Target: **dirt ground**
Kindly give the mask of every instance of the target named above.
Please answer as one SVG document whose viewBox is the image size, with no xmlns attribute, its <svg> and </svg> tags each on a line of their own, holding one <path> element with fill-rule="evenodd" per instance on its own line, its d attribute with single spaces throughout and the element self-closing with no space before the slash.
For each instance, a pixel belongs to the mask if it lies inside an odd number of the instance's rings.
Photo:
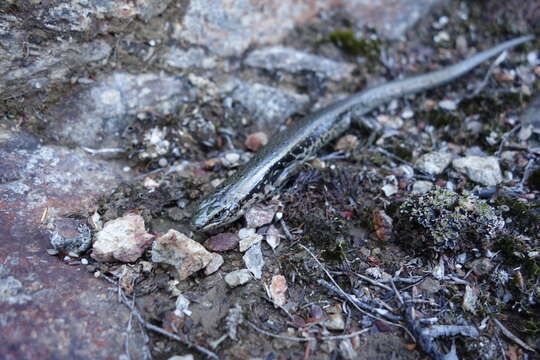
<svg viewBox="0 0 540 360">
<path fill-rule="evenodd" d="M 344 95 L 397 78 L 438 69 L 508 39 L 532 32 L 537 38 L 510 51 L 501 63 L 486 63 L 464 77 L 443 86 L 384 105 L 360 119 L 343 136 L 324 147 L 317 158 L 305 164 L 272 199 L 264 199 L 257 205 L 281 215 L 255 229 L 262 235 L 263 276 L 236 287 L 228 286 L 224 275 L 246 267 L 244 253 L 237 248 L 219 252 L 224 261 L 218 271 L 206 276 L 201 270 L 182 280 L 172 265 L 155 262 L 149 246 L 138 260 L 128 263 L 97 261 L 87 256 L 91 249 L 78 255 L 89 260 L 77 265 L 113 288 L 131 313 L 126 338 L 144 333 L 148 339 L 140 349 L 127 346 L 125 358 L 169 359 L 173 356 L 191 354 L 196 358 L 206 358 L 202 348 L 223 359 L 535 359 L 540 348 L 539 296 L 540 292 L 540 177 L 538 141 L 540 120 L 526 120 L 527 109 L 538 107 L 540 64 L 530 57 L 540 49 L 540 8 L 536 1 L 470 2 L 451 1 L 426 15 L 398 41 L 380 38 L 374 28 L 364 28 L 362 33 L 351 31 L 354 21 L 347 13 L 335 11 L 306 26 L 298 26 L 279 44 L 354 65 L 350 76 L 337 80 L 325 79 L 310 71 L 269 70 L 245 66 L 240 58 L 227 64 L 242 82 L 260 83 L 308 95 L 308 101 L 284 121 L 287 125 Z M 101 158 L 130 167 L 135 176 L 100 198 L 94 212 L 82 211 L 69 214 L 88 225 L 94 238 L 97 230 L 91 226 L 91 216 L 97 214 L 103 224 L 133 212 L 142 216 L 148 232 L 158 237 L 173 229 L 203 244 L 220 233 L 237 234 L 247 227 L 245 218 L 210 233 L 194 232 L 189 224 L 194 204 L 255 153 L 246 147 L 247 136 L 261 131 L 269 136 L 285 127 L 259 118 L 240 100 L 226 101 L 226 78 L 203 70 L 194 73 L 202 81 L 209 80 L 195 101 L 177 106 L 169 115 L 147 113 L 134 119 L 109 145 L 126 151 Z M 132 73 L 163 70 L 162 63 L 147 61 L 145 41 L 159 38 L 163 23 L 185 15 L 180 5 L 149 21 L 118 24 L 108 30 L 117 34 L 114 63 L 91 68 L 93 79 L 112 66 Z M 450 154 L 453 160 L 470 156 L 493 156 L 503 171 L 497 186 L 481 184 L 448 162 L 439 173 L 428 173 L 418 160 L 424 155 L 435 152 Z M 78 145 L 59 135 L 58 128 L 37 117 L 22 118 L 15 98 L 4 101 L 6 127 L 17 123 L 49 144 Z M 29 99 L 24 106 L 46 112 L 71 91 L 66 86 L 50 90 L 45 102 Z M 278 307 L 269 286 L 277 274 L 286 279 L 286 302 Z M 273 249 L 268 242 L 269 224 L 276 230 L 281 243 Z M 189 300 L 188 312 L 179 311 L 178 295 Z M 161 131 L 160 143 L 149 141 L 156 128 Z M 58 261 L 74 261 L 61 252 Z M 162 329 L 166 334 L 157 332 L 147 325 Z M 165 152 L 158 146 L 169 143 Z"/>
</svg>

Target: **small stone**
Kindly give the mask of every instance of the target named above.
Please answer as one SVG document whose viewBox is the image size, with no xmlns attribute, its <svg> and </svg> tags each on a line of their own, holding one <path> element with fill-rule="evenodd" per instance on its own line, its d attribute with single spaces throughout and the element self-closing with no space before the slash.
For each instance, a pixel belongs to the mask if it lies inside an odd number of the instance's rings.
<svg viewBox="0 0 540 360">
<path fill-rule="evenodd" d="M 323 325 L 327 328 L 331 330 L 344 330 L 345 326 L 345 322 L 342 314 L 340 313 L 335 313 L 328 315 L 328 319 L 323 322 Z"/>
<path fill-rule="evenodd" d="M 224 260 L 222 256 L 216 253 L 211 253 L 212 258 L 205 268 L 205 275 L 209 275 L 215 272 L 221 267 L 224 262 Z"/>
<path fill-rule="evenodd" d="M 231 287 L 236 287 L 244 284 L 248 282 L 252 279 L 252 275 L 250 271 L 247 269 L 243 269 L 239 270 L 233 271 L 225 275 L 224 279 L 227 284 Z"/>
<path fill-rule="evenodd" d="M 503 179 L 498 159 L 494 157 L 466 156 L 468 157 L 459 158 L 452 161 L 452 165 L 457 171 L 466 175 L 474 182 L 487 186 L 494 186 L 500 183 Z"/>
<path fill-rule="evenodd" d="M 251 229 L 246 228 L 240 229 L 238 234 L 240 238 L 239 247 L 240 252 L 244 252 L 249 249 L 249 248 L 255 244 L 260 242 L 263 238 L 263 236 L 259 234 L 255 233 L 255 229 L 249 228 Z"/>
<path fill-rule="evenodd" d="M 91 231 L 89 226 L 79 220 L 70 218 L 61 218 L 54 221 L 52 225 L 53 230 L 51 233 L 50 242 L 54 249 L 64 253 L 68 253 L 71 252 L 77 254 L 84 252 L 90 248 L 92 239 Z"/>
<path fill-rule="evenodd" d="M 439 291 L 441 288 L 440 282 L 436 279 L 430 277 L 426 277 L 419 285 L 419 288 L 429 294 L 433 294 Z"/>
<path fill-rule="evenodd" d="M 467 285 L 466 284 L 465 291 L 465 292 L 462 305 L 464 309 L 465 310 L 474 314 L 476 311 L 476 306 L 478 298 L 479 292 L 477 288 Z"/>
<path fill-rule="evenodd" d="M 438 103 L 439 108 L 450 111 L 453 111 L 457 109 L 457 105 L 455 101 L 449 100 L 443 100 Z"/>
<path fill-rule="evenodd" d="M 385 128 L 398 129 L 402 127 L 403 125 L 403 121 L 400 117 L 396 116 L 383 115 L 379 115 L 378 117 L 377 115 L 377 122 L 380 124 Z"/>
<path fill-rule="evenodd" d="M 59 251 L 55 249 L 47 249 L 47 251 L 48 255 L 55 256 L 59 254 Z"/>
<path fill-rule="evenodd" d="M 404 119 L 410 119 L 414 116 L 414 112 L 410 109 L 406 109 L 402 112 L 401 117 Z"/>
<path fill-rule="evenodd" d="M 212 251 L 219 252 L 227 251 L 235 249 L 238 245 L 240 240 L 239 236 L 234 233 L 221 233 L 207 239 L 204 244 L 206 248 Z"/>
<path fill-rule="evenodd" d="M 257 228 L 270 223 L 273 219 L 276 211 L 274 207 L 267 206 L 256 205 L 249 208 L 246 212 L 244 216 L 246 221 L 246 226 L 249 228 Z"/>
<path fill-rule="evenodd" d="M 393 184 L 386 184 L 380 189 L 384 192 L 385 196 L 389 197 L 397 193 L 398 192 L 398 188 L 397 185 Z"/>
<path fill-rule="evenodd" d="M 81 264 L 84 265 L 88 265 L 89 263 L 88 259 L 84 258 L 81 259 Z"/>
<path fill-rule="evenodd" d="M 263 132 L 257 132 L 247 136 L 245 143 L 246 148 L 252 151 L 257 151 L 268 143 L 268 136 Z"/>
<path fill-rule="evenodd" d="M 100 214 L 96 211 L 95 211 L 93 215 L 90 217 L 89 222 L 88 220 L 90 226 L 96 231 L 101 231 L 103 226 L 103 223 L 102 223 Z"/>
<path fill-rule="evenodd" d="M 146 189 L 151 190 L 153 190 L 159 187 L 159 182 L 158 182 L 153 179 L 149 177 L 146 177 L 143 181 L 143 185 Z"/>
<path fill-rule="evenodd" d="M 170 360 L 194 360 L 194 356 L 192 354 L 189 354 L 185 355 L 175 355 L 167 359 Z"/>
<path fill-rule="evenodd" d="M 413 185 L 412 192 L 414 194 L 424 194 L 430 191 L 433 187 L 433 183 L 429 181 L 418 180 L 420 181 L 416 181 Z"/>
<path fill-rule="evenodd" d="M 392 218 L 387 215 L 384 210 L 380 210 L 373 213 L 373 225 L 377 238 L 382 241 L 387 241 L 391 239 L 392 233 L 392 229 L 393 229 L 392 225 L 393 223 Z"/>
<path fill-rule="evenodd" d="M 240 157 L 239 153 L 233 152 L 228 152 L 230 153 L 226 153 L 224 157 L 222 158 L 222 162 L 224 166 L 230 168 L 235 167 L 239 165 Z"/>
<path fill-rule="evenodd" d="M 190 316 L 192 312 L 189 309 L 190 301 L 184 295 L 180 294 L 179 294 L 176 300 L 175 305 L 175 312 L 174 310 L 175 315 L 179 317 Z"/>
<path fill-rule="evenodd" d="M 359 140 L 357 136 L 350 134 L 349 134 L 342 137 L 338 140 L 336 145 L 335 148 L 336 151 L 345 150 L 352 150 L 359 146 Z"/>
<path fill-rule="evenodd" d="M 281 238 L 281 234 L 279 230 L 273 225 L 270 225 L 267 230 L 265 235 L 265 239 L 269 246 L 274 250 L 279 246 Z"/>
<path fill-rule="evenodd" d="M 137 214 L 128 214 L 120 218 L 109 221 L 103 225 L 103 229 L 96 234 L 96 240 L 93 245 L 93 249 L 91 257 L 98 261 L 107 262 L 116 260 L 123 262 L 133 262 L 140 258 L 144 251 L 152 242 L 154 235 L 150 234 L 146 232 L 143 218 Z"/>
<path fill-rule="evenodd" d="M 153 264 L 151 262 L 147 261 L 141 261 L 140 263 L 142 266 L 142 271 L 146 273 L 147 273 L 151 272 L 153 268 Z"/>
<path fill-rule="evenodd" d="M 494 269 L 494 265 L 492 261 L 490 259 L 486 258 L 481 258 L 474 260 L 471 265 L 474 274 L 478 276 L 481 276 L 489 274 Z"/>
<path fill-rule="evenodd" d="M 261 249 L 261 244 L 262 243 L 258 242 L 251 247 L 244 253 L 243 259 L 247 269 L 250 270 L 256 279 L 260 279 L 262 276 L 262 269 L 264 265 L 264 261 Z"/>
<path fill-rule="evenodd" d="M 417 166 L 424 171 L 432 175 L 438 175 L 442 173 L 450 163 L 452 159 L 452 154 L 443 152 L 431 152 L 422 155 L 416 162 Z"/>
<path fill-rule="evenodd" d="M 184 280 L 192 274 L 208 265 L 213 258 L 212 254 L 205 249 L 202 245 L 179 232 L 171 228 L 167 233 L 157 238 L 152 248 L 152 262 L 166 263 L 175 267 L 178 272 L 180 280 Z"/>
<path fill-rule="evenodd" d="M 283 275 L 274 275 L 271 280 L 270 291 L 271 297 L 276 307 L 280 307 L 285 305 L 286 301 L 287 284 L 286 279 Z"/>
<path fill-rule="evenodd" d="M 436 43 L 439 43 L 446 42 L 450 41 L 450 36 L 446 31 L 442 31 L 438 33 L 433 37 L 433 41 Z"/>
</svg>

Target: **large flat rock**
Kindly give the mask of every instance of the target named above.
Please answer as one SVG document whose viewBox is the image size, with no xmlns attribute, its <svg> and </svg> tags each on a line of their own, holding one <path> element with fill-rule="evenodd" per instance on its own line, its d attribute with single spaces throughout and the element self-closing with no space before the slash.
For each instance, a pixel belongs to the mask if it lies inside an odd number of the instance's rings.
<svg viewBox="0 0 540 360">
<path fill-rule="evenodd" d="M 97 279 L 82 266 L 69 266 L 57 257 L 49 256 L 46 251 L 50 247 L 50 233 L 41 225 L 42 216 L 46 209 L 49 217 L 72 211 L 93 209 L 97 197 L 110 191 L 122 178 L 122 171 L 119 165 L 96 160 L 83 153 L 52 146 L 44 146 L 34 137 L 29 134 L 0 130 L 0 231 L 2 238 L 0 249 L 0 343 L 0 352 L 5 359 L 115 359 L 124 353 L 125 329 L 130 314 L 117 301 L 109 284 Z M 142 344 L 140 336 L 132 334 L 130 339 L 133 358 L 141 358 L 137 344 Z"/>
</svg>

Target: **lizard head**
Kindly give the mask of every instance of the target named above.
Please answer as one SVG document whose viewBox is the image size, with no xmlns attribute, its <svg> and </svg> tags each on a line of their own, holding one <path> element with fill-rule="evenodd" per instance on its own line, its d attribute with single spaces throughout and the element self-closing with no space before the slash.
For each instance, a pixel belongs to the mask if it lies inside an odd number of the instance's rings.
<svg viewBox="0 0 540 360">
<path fill-rule="evenodd" d="M 191 221 L 191 225 L 194 230 L 201 231 L 207 231 L 218 228 L 222 226 L 231 223 L 243 215 L 240 207 L 238 204 L 238 200 L 227 194 L 231 194 L 231 192 L 227 191 L 227 187 L 220 187 L 211 194 L 196 204 L 194 214 Z"/>
</svg>

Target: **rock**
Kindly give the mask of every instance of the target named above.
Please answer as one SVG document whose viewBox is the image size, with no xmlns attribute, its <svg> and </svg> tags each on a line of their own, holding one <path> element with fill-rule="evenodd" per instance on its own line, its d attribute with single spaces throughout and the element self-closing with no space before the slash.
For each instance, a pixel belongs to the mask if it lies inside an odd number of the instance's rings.
<svg viewBox="0 0 540 360">
<path fill-rule="evenodd" d="M 255 229 L 249 228 L 244 228 L 239 230 L 238 236 L 240 237 L 239 248 L 240 251 L 243 252 L 247 250 L 252 246 L 257 243 L 258 243 L 262 240 L 263 236 L 259 234 L 255 233 Z"/>
<path fill-rule="evenodd" d="M 23 62 L 17 61 L 17 57 L 22 57 L 24 50 L 20 44 L 13 44 L 7 57 L 0 59 L 0 89 L 6 89 L 10 83 L 17 81 L 26 81 L 29 86 L 35 90 L 43 89 L 54 83 L 66 80 L 61 75 L 90 63 L 99 61 L 108 57 L 111 51 L 111 47 L 104 40 L 96 40 L 86 43 L 76 43 L 68 41 L 62 42 L 46 42 L 47 49 L 39 47 L 42 51 L 35 51 L 33 52 L 31 61 Z M 18 34 L 12 34 L 16 37 L 23 33 Z"/>
<path fill-rule="evenodd" d="M 174 312 L 176 316 L 180 317 L 189 316 L 191 315 L 191 311 L 189 309 L 190 301 L 184 295 L 180 294 L 179 294 L 176 300 L 175 305 L 175 310 Z"/>
<path fill-rule="evenodd" d="M 233 233 L 222 233 L 215 235 L 206 240 L 204 244 L 206 248 L 212 251 L 220 252 L 232 250 L 238 246 L 240 239 L 238 235 Z"/>
<path fill-rule="evenodd" d="M 471 313 L 475 314 L 476 312 L 476 307 L 478 299 L 479 291 L 477 288 L 467 285 L 466 285 L 465 289 L 465 293 L 463 299 L 463 304 L 462 302 L 463 309 Z"/>
<path fill-rule="evenodd" d="M 250 271 L 247 269 L 243 269 L 239 270 L 233 271 L 225 275 L 224 279 L 227 284 L 231 287 L 236 287 L 244 284 L 248 282 L 252 279 L 252 275 Z"/>
<path fill-rule="evenodd" d="M 416 181 L 413 185 L 412 192 L 414 194 L 424 194 L 430 191 L 433 187 L 433 183 L 429 181 L 418 180 L 420 181 Z"/>
<path fill-rule="evenodd" d="M 438 105 L 439 107 L 439 108 L 450 111 L 453 111 L 457 109 L 457 103 L 451 100 L 442 100 L 444 101 L 440 101 Z"/>
<path fill-rule="evenodd" d="M 224 262 L 224 260 L 222 256 L 218 254 L 214 253 L 211 253 L 212 257 L 211 261 L 209 262 L 205 268 L 205 275 L 209 275 L 217 271 L 221 266 Z"/>
<path fill-rule="evenodd" d="M 328 315 L 328 319 L 323 322 L 323 325 L 327 328 L 331 330 L 344 330 L 345 328 L 345 322 L 342 314 L 340 313 L 334 313 Z"/>
<path fill-rule="evenodd" d="M 106 222 L 102 230 L 96 233 L 96 240 L 93 245 L 93 249 L 91 257 L 98 261 L 105 262 L 115 261 L 128 262 L 133 262 L 140 258 L 144 251 L 152 242 L 154 235 L 150 234 L 146 232 L 143 218 L 137 214 L 128 214 L 120 218 Z"/>
<path fill-rule="evenodd" d="M 438 175 L 442 173 L 450 163 L 452 159 L 452 154 L 448 153 L 440 152 L 431 152 L 422 155 L 416 162 L 417 166 L 424 171 L 432 175 Z"/>
<path fill-rule="evenodd" d="M 48 122 L 46 131 L 52 138 L 58 138 L 65 143 L 88 147 L 120 147 L 120 133 L 134 121 L 138 113 L 150 111 L 158 114 L 165 115 L 174 113 L 179 105 L 191 101 L 195 98 L 196 90 L 187 80 L 181 77 L 150 73 L 139 73 L 135 75 L 123 72 L 115 72 L 110 74 L 104 74 L 91 86 L 82 87 L 74 90 L 74 94 L 63 99 L 48 112 L 47 116 L 56 120 Z"/>
<path fill-rule="evenodd" d="M 253 274 L 256 279 L 260 279 L 262 276 L 262 269 L 264 265 L 264 261 L 261 249 L 261 244 L 262 243 L 258 242 L 251 247 L 244 253 L 243 259 L 247 269 Z"/>
<path fill-rule="evenodd" d="M 170 360 L 194 360 L 194 356 L 192 354 L 189 354 L 185 355 L 175 355 L 167 359 Z"/>
<path fill-rule="evenodd" d="M 385 213 L 384 210 L 380 210 L 373 213 L 373 226 L 376 235 L 379 240 L 384 241 L 388 241 L 392 238 L 393 223 L 392 218 Z"/>
<path fill-rule="evenodd" d="M 281 234 L 279 230 L 273 225 L 270 225 L 266 231 L 265 235 L 265 239 L 269 246 L 274 250 L 279 246 L 281 238 Z"/>
<path fill-rule="evenodd" d="M 126 180 L 129 173 L 123 173 L 120 165 L 110 161 L 103 161 L 75 149 L 67 149 L 52 145 L 43 145 L 40 140 L 24 132 L 6 130 L 9 125 L 0 127 L 0 232 L 1 236 L 0 259 L 7 260 L 0 263 L 0 338 L 0 356 L 16 359 L 63 358 L 83 357 L 95 359 L 118 358 L 125 355 L 125 329 L 131 312 L 111 296 L 109 285 L 80 266 L 68 266 L 62 261 L 48 255 L 45 250 L 50 248 L 50 234 L 43 225 L 63 214 L 75 211 L 93 213 L 100 198 L 110 193 L 121 181 Z M 133 332 L 130 337 L 130 357 L 136 360 L 145 341 L 140 333 Z M 87 334 L 92 334 L 92 341 L 80 341 L 75 348 L 58 344 L 72 344 L 72 339 L 89 339 Z M 5 30 L 0 25 L 0 33 Z"/>
<path fill-rule="evenodd" d="M 287 284 L 286 279 L 283 275 L 274 275 L 272 278 L 270 288 L 270 294 L 273 301 L 276 307 L 280 307 L 285 305 L 286 301 Z"/>
<path fill-rule="evenodd" d="M 427 14 L 433 5 L 442 2 L 442 0 L 420 0 L 412 2 L 407 0 L 395 0 L 390 3 L 378 1 L 315 1 L 275 2 L 262 4 L 255 2 L 248 2 L 240 0 L 232 0 L 224 4 L 218 0 L 202 0 L 190 2 L 182 23 L 173 25 L 174 30 L 173 37 L 179 40 L 186 41 L 209 48 L 213 52 L 222 56 L 230 56 L 239 55 L 251 45 L 277 43 L 290 33 L 295 27 L 299 28 L 317 20 L 321 13 L 330 10 L 335 11 L 339 10 L 349 15 L 352 19 L 356 19 L 355 28 L 375 27 L 380 34 L 394 39 L 403 36 L 406 30 Z"/>
<path fill-rule="evenodd" d="M 453 167 L 458 171 L 468 176 L 474 182 L 487 186 L 494 186 L 502 182 L 502 175 L 498 160 L 496 157 L 466 156 L 468 157 L 459 158 L 452 161 Z"/>
<path fill-rule="evenodd" d="M 357 136 L 350 134 L 344 136 L 339 139 L 338 140 L 334 149 L 338 151 L 343 150 L 352 150 L 359 146 L 359 140 Z"/>
<path fill-rule="evenodd" d="M 207 54 L 202 48 L 190 48 L 186 50 L 174 47 L 168 49 L 164 55 L 164 61 L 168 66 L 184 70 L 187 69 L 198 69 L 196 68 L 209 69 L 216 66 L 216 58 Z"/>
<path fill-rule="evenodd" d="M 273 219 L 276 212 L 275 208 L 270 206 L 254 205 L 247 210 L 244 216 L 246 221 L 246 226 L 249 228 L 257 228 L 270 223 Z"/>
<path fill-rule="evenodd" d="M 293 73 L 300 73 L 306 71 L 312 71 L 320 76 L 335 80 L 339 80 L 350 77 L 355 65 L 336 61 L 290 48 L 279 46 L 273 46 L 253 51 L 246 59 L 245 63 L 252 67 L 263 68 L 270 71 L 281 70 Z"/>
<path fill-rule="evenodd" d="M 212 254 L 205 249 L 202 245 L 184 235 L 176 230 L 170 229 L 167 233 L 157 238 L 152 247 L 152 261 L 169 264 L 175 267 L 178 272 L 180 280 L 184 280 L 192 274 L 207 266 L 211 262 L 213 258 Z"/>
<path fill-rule="evenodd" d="M 232 99 L 242 104 L 252 115 L 259 130 L 276 130 L 277 124 L 281 123 L 291 115 L 299 110 L 310 101 L 308 96 L 294 93 L 289 91 L 285 91 L 265 85 L 256 83 L 239 82 L 234 90 L 232 94 Z"/>
<path fill-rule="evenodd" d="M 474 274 L 478 276 L 481 276 L 490 274 L 494 268 L 495 267 L 493 263 L 490 259 L 486 258 L 480 258 L 474 260 L 471 265 Z"/>
<path fill-rule="evenodd" d="M 257 151 L 268 143 L 268 136 L 263 132 L 257 132 L 249 135 L 247 137 L 244 144 L 245 144 L 246 148 L 250 150 L 255 152 Z"/>
<path fill-rule="evenodd" d="M 90 228 L 84 223 L 76 219 L 70 218 L 62 218 L 54 221 L 54 224 L 52 224 L 53 230 L 51 233 L 51 244 L 55 250 L 67 253 L 81 254 L 90 248 L 91 244 L 92 236 Z"/>
</svg>

